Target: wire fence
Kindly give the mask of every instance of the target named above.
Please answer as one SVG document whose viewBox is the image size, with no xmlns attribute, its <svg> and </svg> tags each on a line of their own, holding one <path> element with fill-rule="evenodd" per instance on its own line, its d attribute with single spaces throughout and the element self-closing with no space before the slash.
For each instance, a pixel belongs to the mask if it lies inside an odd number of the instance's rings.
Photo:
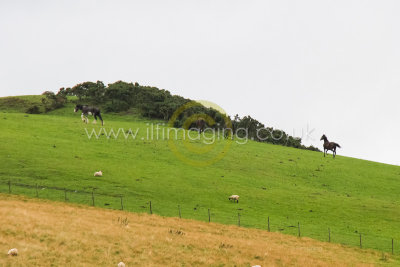
<svg viewBox="0 0 400 267">
<path fill-rule="evenodd" d="M 251 222 L 250 224 L 246 219 L 247 214 L 239 209 L 234 214 L 230 215 L 214 212 L 211 208 L 201 207 L 194 208 L 178 204 L 172 210 L 169 203 L 160 202 L 144 201 L 133 196 L 128 196 L 121 194 L 111 194 L 103 193 L 96 188 L 91 188 L 91 190 L 77 190 L 59 187 L 35 184 L 33 185 L 9 181 L 0 181 L 0 192 L 5 193 L 68 202 L 112 209 L 147 213 L 170 217 L 175 217 L 228 224 L 244 227 L 263 229 L 269 232 L 282 232 L 300 237 L 304 236 L 317 239 L 323 241 L 337 243 L 350 246 L 357 246 L 361 248 L 370 248 L 394 254 L 400 255 L 400 244 L 396 247 L 396 241 L 394 238 L 388 239 L 372 233 L 343 233 L 342 230 L 340 234 L 334 231 L 329 227 L 321 231 L 315 231 L 315 227 L 311 227 L 293 219 L 284 222 L 268 216 L 257 223 Z M 384 247 L 375 244 L 385 244 Z"/>
</svg>

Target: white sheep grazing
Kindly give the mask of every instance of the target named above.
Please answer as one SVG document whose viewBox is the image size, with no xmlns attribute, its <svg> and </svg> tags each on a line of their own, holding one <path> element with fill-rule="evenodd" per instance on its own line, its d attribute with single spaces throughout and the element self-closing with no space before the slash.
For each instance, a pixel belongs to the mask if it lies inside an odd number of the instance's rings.
<svg viewBox="0 0 400 267">
<path fill-rule="evenodd" d="M 239 195 L 232 195 L 227 199 L 232 200 L 235 202 L 235 200 L 238 204 L 239 199 Z"/>
<path fill-rule="evenodd" d="M 18 254 L 18 250 L 16 248 L 12 248 L 14 249 L 11 249 L 8 251 L 8 255 L 15 256 L 19 255 Z"/>
<path fill-rule="evenodd" d="M 102 176 L 103 174 L 101 170 L 99 171 L 94 173 L 94 176 Z"/>
<path fill-rule="evenodd" d="M 125 264 L 123 262 L 119 262 L 121 263 L 118 263 L 118 267 L 125 267 Z"/>
</svg>

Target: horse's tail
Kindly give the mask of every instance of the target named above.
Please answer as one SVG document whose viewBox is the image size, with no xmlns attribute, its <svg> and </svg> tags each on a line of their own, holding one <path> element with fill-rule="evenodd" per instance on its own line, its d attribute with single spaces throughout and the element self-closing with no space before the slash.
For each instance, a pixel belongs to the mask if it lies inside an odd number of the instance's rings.
<svg viewBox="0 0 400 267">
<path fill-rule="evenodd" d="M 335 146 L 341 148 L 341 146 L 339 144 L 335 143 L 334 144 Z"/>
</svg>

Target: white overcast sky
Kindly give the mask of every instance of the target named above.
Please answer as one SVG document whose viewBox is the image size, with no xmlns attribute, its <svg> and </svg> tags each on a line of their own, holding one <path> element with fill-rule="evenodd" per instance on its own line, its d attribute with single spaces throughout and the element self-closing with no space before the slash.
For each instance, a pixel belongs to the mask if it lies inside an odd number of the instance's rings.
<svg viewBox="0 0 400 267">
<path fill-rule="evenodd" d="M 131 81 L 159 87 L 188 98 L 211 101 L 218 104 L 230 114 L 249 115 L 268 125 L 299 136 L 309 128 L 312 139 L 303 138 L 304 143 L 323 147 L 319 137 L 325 132 L 329 139 L 340 144 L 339 154 L 376 161 L 400 165 L 400 127 L 399 123 L 400 57 L 400 1 L 320 1 L 239 1 L 231 0 L 165 1 L 13 1 L 1 0 L 0 5 L 0 96 L 32 94 L 39 94 L 46 90 L 56 91 L 61 87 L 70 87 L 80 82 L 101 80 L 107 84 L 118 80 Z"/>
</svg>

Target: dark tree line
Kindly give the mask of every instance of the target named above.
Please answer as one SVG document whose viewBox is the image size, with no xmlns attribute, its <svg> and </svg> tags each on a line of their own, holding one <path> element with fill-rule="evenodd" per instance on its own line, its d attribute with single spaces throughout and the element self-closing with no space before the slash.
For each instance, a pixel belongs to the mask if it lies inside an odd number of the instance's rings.
<svg viewBox="0 0 400 267">
<path fill-rule="evenodd" d="M 144 117 L 168 121 L 178 108 L 192 100 L 176 95 L 172 95 L 169 91 L 155 87 L 138 85 L 138 83 L 129 83 L 122 81 L 118 81 L 105 86 L 103 82 L 99 81 L 95 82 L 86 82 L 78 84 L 71 88 L 62 88 L 55 94 L 51 92 L 42 93 L 45 97 L 43 101 L 46 107 L 46 111 L 61 107 L 67 102 L 67 96 L 75 96 L 79 99 L 75 102 L 82 104 L 89 104 L 101 106 L 105 112 L 122 112 L 130 110 L 135 111 Z M 196 105 L 183 111 L 174 122 L 174 127 L 182 127 L 187 119 L 197 115 L 210 118 L 216 123 L 207 126 L 212 128 L 219 129 L 232 128 L 233 133 L 236 133 L 238 137 L 247 137 L 255 141 L 264 142 L 304 149 L 319 151 L 319 149 L 312 146 L 306 147 L 301 144 L 301 138 L 293 137 L 283 131 L 266 126 L 250 116 L 246 116 L 241 118 L 237 115 L 232 119 L 214 109 L 205 107 L 201 105 Z M 231 125 L 226 125 L 226 121 L 231 121 Z"/>
<path fill-rule="evenodd" d="M 282 145 L 286 146 L 315 151 L 321 151 L 317 148 L 312 146 L 307 147 L 301 144 L 301 138 L 291 136 L 282 130 L 276 129 L 272 127 L 266 127 L 266 126 L 250 116 L 246 116 L 241 118 L 236 114 L 232 121 L 233 129 L 246 129 L 246 131 L 237 131 L 237 135 L 240 137 L 244 137 L 246 135 L 251 139 L 256 141 Z"/>
</svg>

